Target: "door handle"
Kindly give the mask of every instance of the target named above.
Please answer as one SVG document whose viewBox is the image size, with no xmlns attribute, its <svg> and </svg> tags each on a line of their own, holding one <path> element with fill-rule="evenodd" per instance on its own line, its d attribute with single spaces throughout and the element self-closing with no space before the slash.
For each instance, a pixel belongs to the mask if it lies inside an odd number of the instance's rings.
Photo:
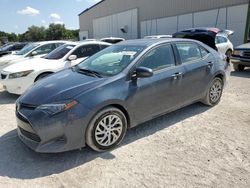
<svg viewBox="0 0 250 188">
<path fill-rule="evenodd" d="M 181 72 L 179 72 L 174 74 L 173 73 L 172 77 L 175 81 L 176 80 L 181 76 L 184 74 Z"/>
</svg>

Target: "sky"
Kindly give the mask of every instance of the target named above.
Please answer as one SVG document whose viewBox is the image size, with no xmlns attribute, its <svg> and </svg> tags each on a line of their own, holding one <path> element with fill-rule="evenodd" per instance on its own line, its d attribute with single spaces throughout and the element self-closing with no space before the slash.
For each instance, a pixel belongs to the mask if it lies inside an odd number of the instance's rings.
<svg viewBox="0 0 250 188">
<path fill-rule="evenodd" d="M 79 29 L 79 21 L 78 14 L 82 12 L 82 11 L 100 1 L 101 0 L 0 0 L 0 31 L 9 32 L 19 33 L 23 33 L 28 30 L 26 29 L 32 25 L 48 27 L 49 23 L 56 23 L 65 24 L 67 29 Z"/>
</svg>

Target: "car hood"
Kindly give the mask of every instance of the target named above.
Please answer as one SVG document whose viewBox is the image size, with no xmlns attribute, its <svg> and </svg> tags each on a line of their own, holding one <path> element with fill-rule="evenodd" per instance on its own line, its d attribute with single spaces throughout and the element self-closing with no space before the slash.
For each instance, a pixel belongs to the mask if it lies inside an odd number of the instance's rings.
<svg viewBox="0 0 250 188">
<path fill-rule="evenodd" d="M 5 56 L 0 58 L 0 65 L 5 64 L 3 63 L 8 63 L 10 61 L 24 57 L 19 55 L 9 54 L 11 55 L 7 55 Z"/>
<path fill-rule="evenodd" d="M 59 60 L 49 60 L 42 58 L 34 58 L 32 59 L 24 60 L 13 64 L 3 69 L 4 72 L 8 72 L 12 73 L 15 72 L 19 72 L 29 70 L 39 70 L 49 68 L 53 68 L 53 65 L 56 65 L 58 61 Z"/>
<path fill-rule="evenodd" d="M 240 49 L 250 49 L 250 43 L 245 43 L 247 44 L 243 44 L 241 45 L 236 47 L 235 50 Z"/>
<path fill-rule="evenodd" d="M 194 32 L 196 33 L 181 31 L 179 32 L 178 32 L 174 34 L 173 33 L 173 38 L 185 38 L 190 39 L 197 40 L 204 43 L 205 44 L 214 49 L 217 50 L 215 42 L 215 38 L 217 34 L 218 33 L 212 32 Z"/>
<path fill-rule="evenodd" d="M 26 104 L 37 106 L 43 104 L 47 104 L 66 101 L 72 99 L 79 94 L 87 91 L 94 88 L 99 85 L 103 83 L 107 78 L 99 78 L 85 75 L 77 72 L 73 69 L 68 69 L 61 71 L 39 81 L 35 84 L 29 89 L 20 97 L 19 102 Z"/>
</svg>

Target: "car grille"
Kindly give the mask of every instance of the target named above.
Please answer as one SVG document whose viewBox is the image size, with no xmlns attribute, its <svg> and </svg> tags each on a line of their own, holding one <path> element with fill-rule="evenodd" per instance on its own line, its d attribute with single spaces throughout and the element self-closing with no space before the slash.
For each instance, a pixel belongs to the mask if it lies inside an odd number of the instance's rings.
<svg viewBox="0 0 250 188">
<path fill-rule="evenodd" d="M 21 114 L 19 113 L 21 112 L 16 111 L 16 116 L 22 121 L 29 124 L 29 121 Z"/>
<path fill-rule="evenodd" d="M 243 57 L 248 58 L 250 58 L 250 51 L 244 51 L 243 53 Z"/>
<path fill-rule="evenodd" d="M 21 133 L 21 134 L 30 139 L 34 141 L 39 142 L 41 141 L 40 137 L 36 134 L 29 132 L 25 130 L 20 127 L 18 127 Z"/>
<path fill-rule="evenodd" d="M 2 80 L 6 79 L 7 75 L 5 74 L 1 74 L 1 78 Z"/>
</svg>

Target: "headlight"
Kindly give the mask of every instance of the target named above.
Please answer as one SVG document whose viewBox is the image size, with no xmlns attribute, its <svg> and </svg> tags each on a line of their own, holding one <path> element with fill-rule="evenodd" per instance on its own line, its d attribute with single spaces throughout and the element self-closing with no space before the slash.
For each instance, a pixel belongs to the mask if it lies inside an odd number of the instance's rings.
<svg viewBox="0 0 250 188">
<path fill-rule="evenodd" d="M 25 71 L 14 73 L 12 73 L 9 75 L 9 79 L 19 78 L 24 77 L 28 75 L 34 71 L 35 70 L 27 70 L 29 71 Z"/>
<path fill-rule="evenodd" d="M 60 113 L 60 112 L 68 110 L 72 108 L 76 105 L 78 104 L 78 102 L 74 100 L 72 101 L 67 103 L 55 104 L 45 104 L 37 107 L 36 110 L 40 110 L 45 112 L 51 115 L 54 115 Z"/>
<path fill-rule="evenodd" d="M 233 53 L 233 55 L 238 56 L 242 56 L 242 54 L 243 52 L 239 50 L 235 50 Z"/>
</svg>

